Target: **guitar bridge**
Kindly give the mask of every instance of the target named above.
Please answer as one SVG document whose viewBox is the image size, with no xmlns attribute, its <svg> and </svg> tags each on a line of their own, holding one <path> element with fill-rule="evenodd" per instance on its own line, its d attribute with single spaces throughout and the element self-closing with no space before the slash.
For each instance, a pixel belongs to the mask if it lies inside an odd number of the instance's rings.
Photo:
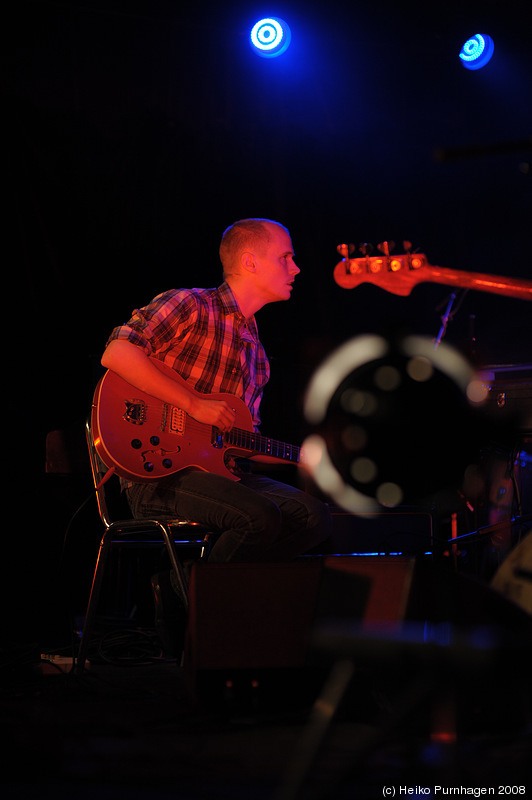
<svg viewBox="0 0 532 800">
<path fill-rule="evenodd" d="M 140 400 L 130 400 L 132 401 L 125 400 L 125 411 L 122 418 L 127 422 L 137 425 L 141 425 L 145 423 L 146 410 L 146 406 L 144 402 Z"/>
</svg>

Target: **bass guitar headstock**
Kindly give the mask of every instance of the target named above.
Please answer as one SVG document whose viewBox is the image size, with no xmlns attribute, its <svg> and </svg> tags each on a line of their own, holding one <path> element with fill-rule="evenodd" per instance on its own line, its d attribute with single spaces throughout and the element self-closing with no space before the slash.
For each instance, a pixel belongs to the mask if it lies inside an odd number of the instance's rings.
<svg viewBox="0 0 532 800">
<path fill-rule="evenodd" d="M 351 289 L 363 283 L 369 283 L 379 286 L 389 292 L 403 296 L 409 295 L 416 284 L 427 279 L 423 272 L 430 266 L 424 254 L 412 252 L 412 244 L 407 240 L 403 241 L 404 255 L 392 255 L 396 243 L 389 241 L 378 243 L 377 248 L 381 255 L 372 255 L 374 248 L 370 243 L 360 243 L 357 249 L 353 244 L 338 244 L 337 251 L 343 258 L 336 266 L 333 273 L 335 282 L 344 289 Z M 362 254 L 358 257 L 352 257 L 357 251 Z"/>
<path fill-rule="evenodd" d="M 339 286 L 346 289 L 351 289 L 364 283 L 370 283 L 396 295 L 407 296 L 418 283 L 433 283 L 470 289 L 532 301 L 532 280 L 453 269 L 431 265 L 424 254 L 412 251 L 412 243 L 403 241 L 404 255 L 393 255 L 394 242 L 385 241 L 376 246 L 381 255 L 372 255 L 374 248 L 368 243 L 361 243 L 357 249 L 354 245 L 342 244 L 336 248 L 342 259 L 334 268 L 334 279 Z M 362 255 L 353 257 L 357 250 Z"/>
</svg>

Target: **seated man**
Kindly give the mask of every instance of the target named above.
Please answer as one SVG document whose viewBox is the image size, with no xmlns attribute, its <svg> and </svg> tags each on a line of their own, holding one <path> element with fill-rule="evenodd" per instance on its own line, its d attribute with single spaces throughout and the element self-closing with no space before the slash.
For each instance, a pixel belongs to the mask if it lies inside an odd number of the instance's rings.
<svg viewBox="0 0 532 800">
<path fill-rule="evenodd" d="M 284 226 L 267 219 L 246 219 L 234 223 L 223 234 L 220 250 L 224 281 L 218 288 L 168 290 L 134 313 L 128 323 L 113 330 L 102 359 L 103 365 L 140 390 L 162 401 L 179 407 L 197 421 L 228 431 L 234 424 L 234 412 L 228 402 L 210 397 L 211 393 L 226 393 L 240 397 L 250 410 L 255 428 L 260 424 L 259 406 L 269 375 L 269 362 L 258 335 L 255 313 L 266 304 L 289 299 L 295 278 L 301 270 L 296 264 L 290 235 Z M 219 534 L 209 556 L 211 562 L 249 562 L 290 560 L 315 548 L 330 536 L 331 520 L 327 507 L 320 500 L 297 488 L 241 468 L 236 463 L 232 466 L 240 480 L 190 467 L 148 483 L 127 483 L 125 491 L 134 517 L 180 516 L 196 521 Z M 186 383 L 176 381 L 156 368 L 152 359 L 159 359 L 177 372 Z"/>
</svg>

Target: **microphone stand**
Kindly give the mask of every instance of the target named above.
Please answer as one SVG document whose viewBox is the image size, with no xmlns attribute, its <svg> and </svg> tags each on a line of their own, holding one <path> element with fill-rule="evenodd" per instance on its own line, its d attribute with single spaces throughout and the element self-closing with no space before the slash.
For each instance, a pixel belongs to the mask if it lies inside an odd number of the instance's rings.
<svg viewBox="0 0 532 800">
<path fill-rule="evenodd" d="M 441 318 L 442 324 L 439 331 L 438 335 L 435 341 L 435 349 L 439 346 L 447 328 L 451 314 L 451 310 L 456 297 L 456 293 L 451 293 L 444 313 Z"/>
</svg>

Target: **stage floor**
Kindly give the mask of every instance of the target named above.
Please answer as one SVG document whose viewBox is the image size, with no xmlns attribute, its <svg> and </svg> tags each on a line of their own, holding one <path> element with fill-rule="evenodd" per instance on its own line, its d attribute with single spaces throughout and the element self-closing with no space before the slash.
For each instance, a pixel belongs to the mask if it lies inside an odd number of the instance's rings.
<svg viewBox="0 0 532 800">
<path fill-rule="evenodd" d="M 46 663 L 35 663 L 35 646 L 19 645 L 4 649 L 3 712 L 4 753 L 3 784 L 6 799 L 64 797 L 139 800 L 217 798 L 236 800 L 291 800 L 295 798 L 377 798 L 393 787 L 413 788 L 409 796 L 439 796 L 434 787 L 470 787 L 498 791 L 500 785 L 514 787 L 513 794 L 529 797 L 532 729 L 523 712 L 504 701 L 505 686 L 490 685 L 491 698 L 478 713 L 466 700 L 467 712 L 479 716 L 469 724 L 459 723 L 455 744 L 441 736 L 430 739 L 432 695 L 423 696 L 418 679 L 410 687 L 407 675 L 390 669 L 385 678 L 355 672 L 350 688 L 327 735 L 315 752 L 311 749 L 313 700 L 323 692 L 320 680 L 309 680 L 305 687 L 303 675 L 261 675 L 258 687 L 242 689 L 249 676 L 237 676 L 233 690 L 206 692 L 199 703 L 191 702 L 182 667 L 171 661 L 157 660 L 135 665 L 92 661 L 89 670 L 80 675 Z M 308 760 L 297 793 L 286 783 L 289 769 Z M 450 702 L 469 695 L 467 687 L 461 686 Z"/>
</svg>

